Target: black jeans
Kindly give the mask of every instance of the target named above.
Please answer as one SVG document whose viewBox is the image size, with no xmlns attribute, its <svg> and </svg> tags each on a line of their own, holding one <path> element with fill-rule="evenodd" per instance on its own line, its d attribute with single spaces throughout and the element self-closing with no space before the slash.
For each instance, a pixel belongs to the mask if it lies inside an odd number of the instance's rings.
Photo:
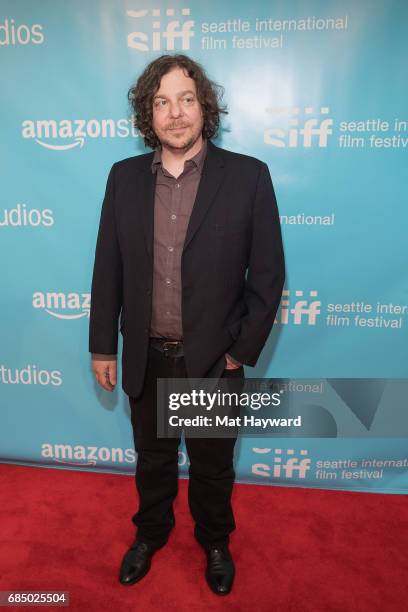
<svg viewBox="0 0 408 612">
<path fill-rule="evenodd" d="M 139 509 L 131 518 L 137 529 L 137 537 L 157 548 L 165 544 L 175 523 L 173 503 L 178 491 L 178 449 L 181 438 L 157 438 L 156 423 L 157 378 L 187 378 L 184 357 L 168 357 L 150 345 L 149 350 L 147 369 L 142 395 L 136 399 L 129 396 L 134 441 L 137 458 L 135 478 L 137 491 L 139 496 Z M 230 533 L 236 528 L 231 502 L 231 497 L 235 475 L 233 460 L 236 437 L 226 438 L 193 438 L 186 437 L 185 441 L 190 462 L 188 490 L 188 500 L 191 513 L 195 522 L 195 537 L 204 548 L 228 544 Z M 238 369 L 225 369 L 222 378 L 240 378 L 244 381 L 244 371 L 242 367 Z"/>
</svg>

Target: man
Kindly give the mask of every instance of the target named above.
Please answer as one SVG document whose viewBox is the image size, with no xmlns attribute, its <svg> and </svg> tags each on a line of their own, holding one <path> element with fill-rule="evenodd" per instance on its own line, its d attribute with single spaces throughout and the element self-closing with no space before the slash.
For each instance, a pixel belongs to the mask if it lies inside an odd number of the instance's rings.
<svg viewBox="0 0 408 612">
<path fill-rule="evenodd" d="M 173 501 L 177 494 L 179 438 L 157 438 L 156 423 L 156 378 L 244 378 L 243 364 L 254 367 L 273 326 L 284 283 L 284 259 L 277 205 L 267 165 L 255 158 L 221 149 L 211 142 L 220 124 L 220 88 L 208 79 L 202 67 L 184 55 L 164 55 L 150 63 L 129 93 L 137 127 L 153 152 L 125 159 L 113 165 L 108 178 L 98 234 L 92 284 L 89 351 L 93 354 L 93 370 L 100 386 L 111 392 L 117 383 L 116 362 L 119 317 L 123 337 L 122 386 L 129 399 L 137 460 L 135 480 L 139 496 L 139 511 L 131 518 L 138 529 L 134 543 L 124 556 L 120 571 L 120 583 L 132 585 L 148 573 L 153 554 L 166 543 L 174 524 Z M 195 522 L 195 536 L 207 554 L 206 579 L 213 592 L 225 596 L 232 588 L 235 569 L 229 546 L 229 534 L 236 528 L 230 500 L 234 481 L 233 456 L 236 438 L 185 438 L 189 459 L 189 506 Z"/>
</svg>

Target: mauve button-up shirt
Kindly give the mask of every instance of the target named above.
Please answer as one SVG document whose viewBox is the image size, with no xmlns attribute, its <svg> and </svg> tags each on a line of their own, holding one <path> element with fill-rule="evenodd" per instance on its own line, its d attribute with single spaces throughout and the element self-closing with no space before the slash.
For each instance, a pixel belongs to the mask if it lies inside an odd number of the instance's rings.
<svg viewBox="0 0 408 612">
<path fill-rule="evenodd" d="M 150 332 L 150 337 L 166 337 L 179 340 L 183 339 L 182 332 L 181 307 L 182 296 L 181 275 L 181 258 L 186 232 L 196 196 L 207 149 L 207 144 L 205 139 L 200 151 L 192 158 L 184 162 L 184 168 L 181 174 L 176 178 L 166 170 L 161 161 L 161 149 L 156 150 L 152 162 L 152 172 L 157 174 L 155 191 L 154 214 L 154 257 L 153 280 L 152 313 Z"/>
</svg>

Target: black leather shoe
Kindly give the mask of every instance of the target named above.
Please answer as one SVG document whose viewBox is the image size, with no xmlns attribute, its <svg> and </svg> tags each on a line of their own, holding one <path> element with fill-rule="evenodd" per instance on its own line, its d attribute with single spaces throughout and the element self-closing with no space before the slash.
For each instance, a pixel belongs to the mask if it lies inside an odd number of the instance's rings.
<svg viewBox="0 0 408 612">
<path fill-rule="evenodd" d="M 230 553 L 227 546 L 222 547 L 214 547 L 206 551 L 207 559 L 206 579 L 209 586 L 213 592 L 219 595 L 225 595 L 230 592 L 233 584 L 235 573 L 235 567 Z"/>
<path fill-rule="evenodd" d="M 127 585 L 133 584 L 140 580 L 147 574 L 150 569 L 152 556 L 156 550 L 144 542 L 142 541 L 136 540 L 124 556 L 121 566 L 119 579 L 122 584 Z"/>
</svg>

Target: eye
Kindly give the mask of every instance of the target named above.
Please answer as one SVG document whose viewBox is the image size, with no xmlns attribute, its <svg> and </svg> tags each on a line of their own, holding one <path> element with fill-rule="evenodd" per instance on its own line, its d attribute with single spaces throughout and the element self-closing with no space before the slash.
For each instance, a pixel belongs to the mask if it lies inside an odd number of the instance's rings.
<svg viewBox="0 0 408 612">
<path fill-rule="evenodd" d="M 154 106 L 157 107 L 164 106 L 166 104 L 166 100 L 162 99 L 156 99 L 154 102 Z"/>
<path fill-rule="evenodd" d="M 192 96 L 187 96 L 183 98 L 183 101 L 187 104 L 192 104 L 194 101 L 194 97 Z"/>
</svg>

